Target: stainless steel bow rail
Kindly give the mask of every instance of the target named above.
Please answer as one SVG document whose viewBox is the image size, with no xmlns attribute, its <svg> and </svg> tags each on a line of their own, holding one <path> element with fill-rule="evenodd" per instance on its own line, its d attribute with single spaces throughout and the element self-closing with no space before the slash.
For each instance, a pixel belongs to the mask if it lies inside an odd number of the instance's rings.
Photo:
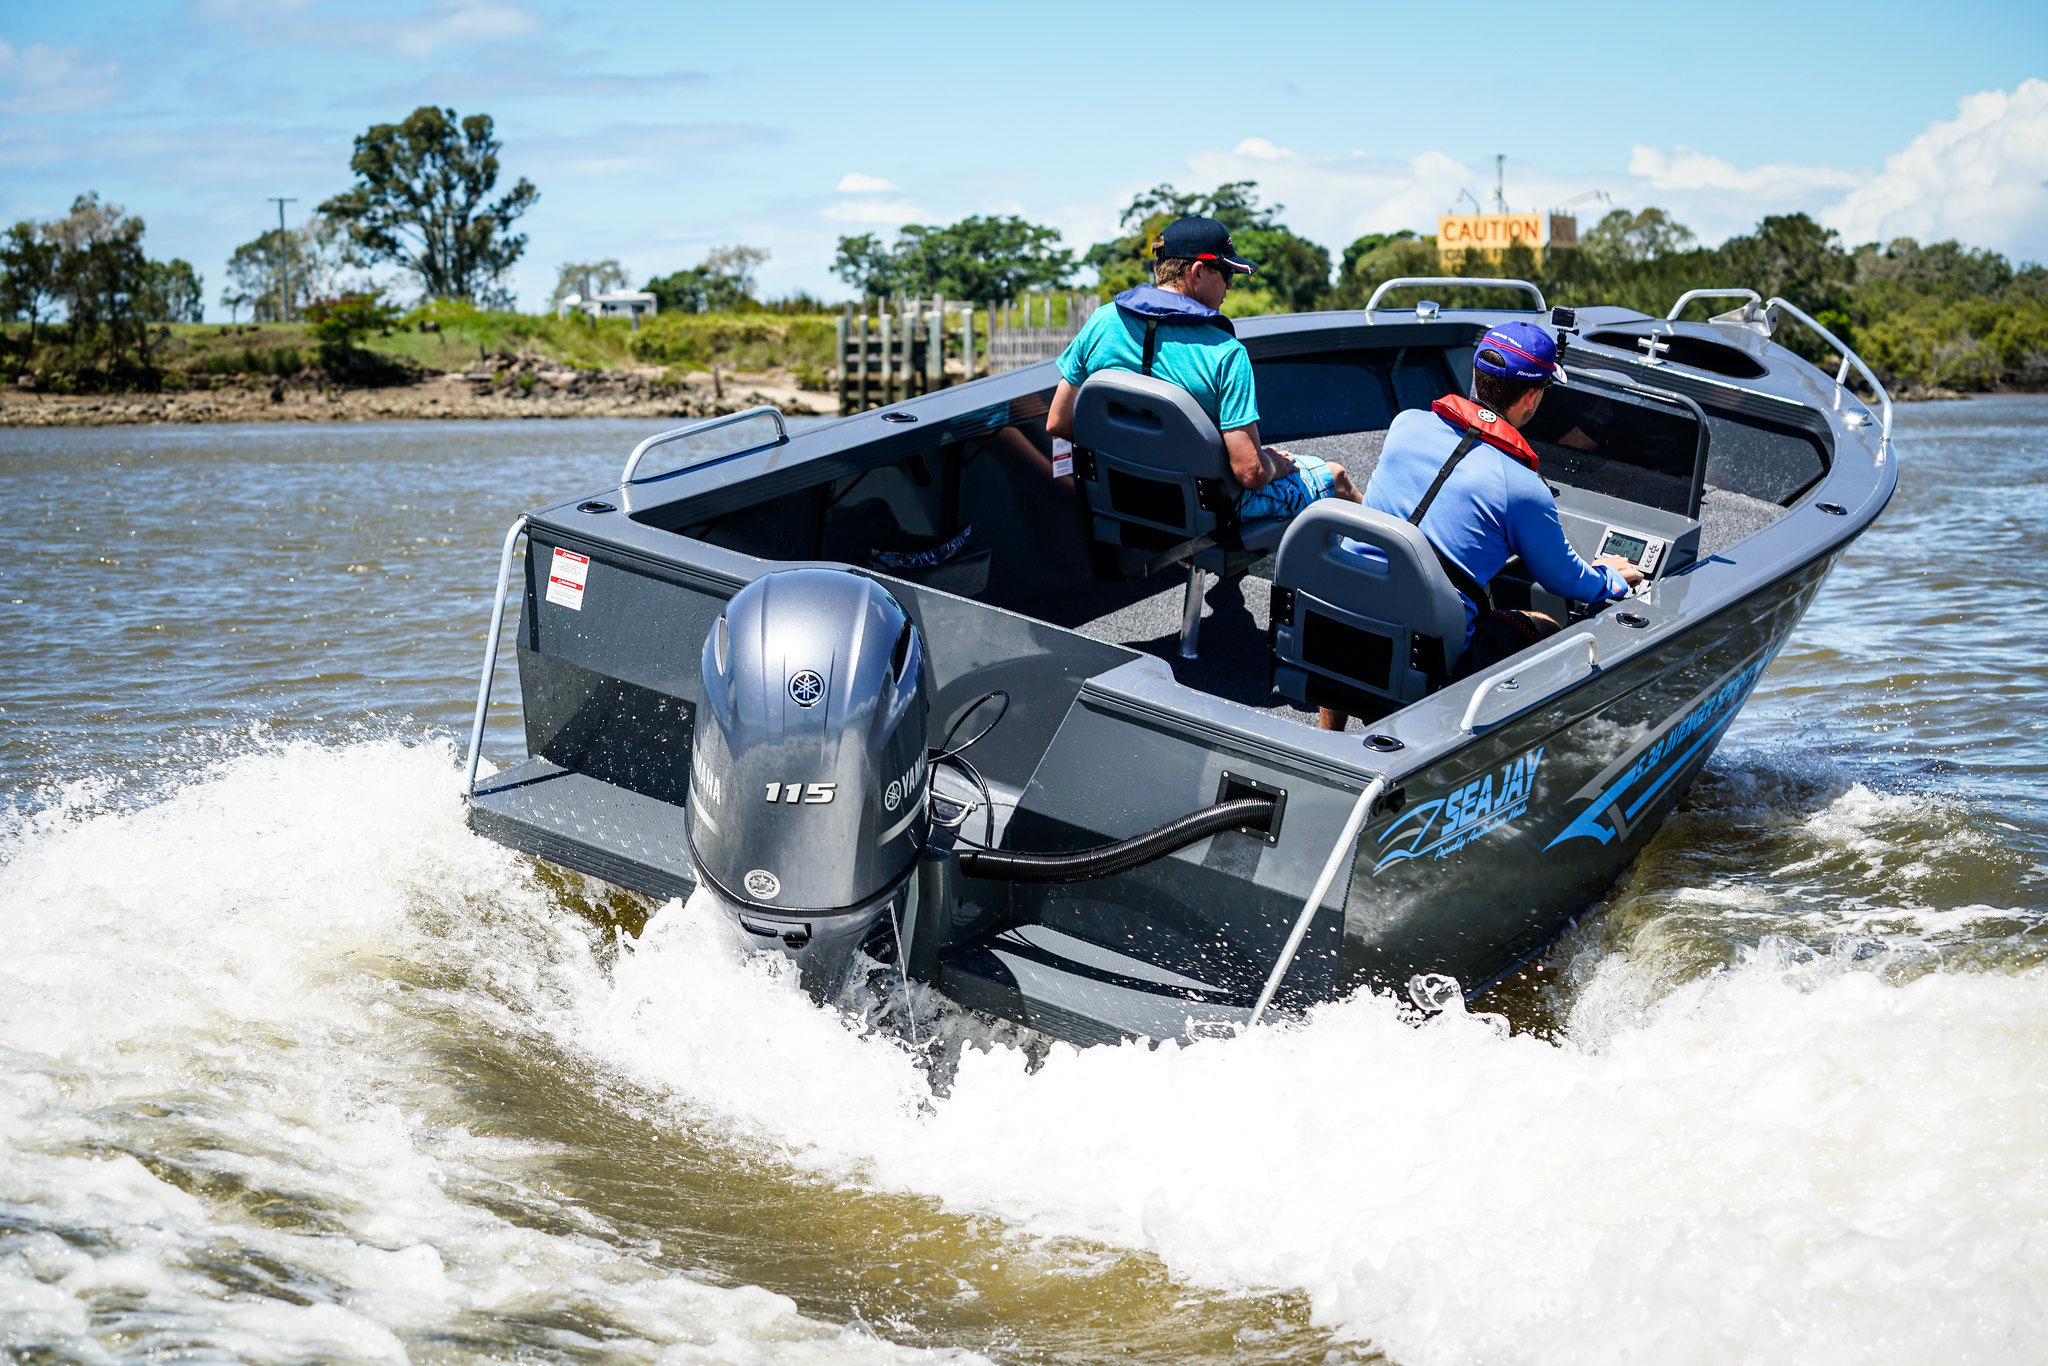
<svg viewBox="0 0 2048 1366">
<path fill-rule="evenodd" d="M 1540 289 L 1532 283 L 1517 279 L 1469 277 L 1398 277 L 1384 282 L 1378 286 L 1368 301 L 1366 311 L 1370 313 L 1378 309 L 1383 296 L 1395 288 L 1411 286 L 1484 287 L 1508 289 L 1527 293 L 1535 299 L 1534 313 L 1548 312 L 1548 306 Z"/>
<path fill-rule="evenodd" d="M 786 444 L 788 436 L 783 416 L 776 407 L 763 405 L 650 436 L 637 445 L 626 460 L 619 482 L 621 487 L 633 484 L 638 466 L 647 452 L 660 445 L 763 416 L 773 419 L 777 433 L 776 444 Z"/>
<path fill-rule="evenodd" d="M 1842 356 L 1842 362 L 1835 376 L 1834 408 L 1839 411 L 1849 372 L 1852 365 L 1871 387 L 1881 405 L 1881 437 L 1877 457 L 1880 465 L 1886 457 L 1893 425 L 1893 407 L 1888 392 L 1863 360 L 1849 347 L 1815 319 L 1783 298 L 1773 297 L 1762 306 L 1766 330 L 1775 331 L 1777 313 L 1789 314 Z"/>
<path fill-rule="evenodd" d="M 1876 460 L 1881 464 L 1887 456 L 1893 423 L 1892 402 L 1886 389 L 1858 354 L 1802 309 L 1779 296 L 1765 301 L 1758 292 L 1747 288 L 1691 289 L 1682 294 L 1666 315 L 1666 321 L 1677 320 L 1687 304 L 1698 298 L 1742 298 L 1746 301 L 1742 308 L 1711 320 L 1757 326 L 1767 338 L 1775 332 L 1780 314 L 1796 319 L 1843 358 L 1835 377 L 1834 410 L 1840 411 L 1847 378 L 1852 367 L 1866 380 L 1880 403 L 1881 437 Z"/>
<path fill-rule="evenodd" d="M 1742 311 L 1745 316 L 1753 316 L 1753 311 L 1763 305 L 1762 296 L 1754 290 L 1743 288 L 1715 288 L 1711 289 L 1692 289 L 1683 293 L 1666 315 L 1667 322 L 1678 319 L 1686 306 L 1695 299 L 1710 298 L 1745 298 L 1750 302 Z"/>
</svg>

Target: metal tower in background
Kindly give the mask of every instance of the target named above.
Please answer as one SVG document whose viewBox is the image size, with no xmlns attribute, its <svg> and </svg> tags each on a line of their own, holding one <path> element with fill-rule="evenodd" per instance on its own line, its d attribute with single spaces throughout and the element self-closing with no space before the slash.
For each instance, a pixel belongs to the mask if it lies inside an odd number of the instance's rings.
<svg viewBox="0 0 2048 1366">
<path fill-rule="evenodd" d="M 279 316 L 281 321 L 290 322 L 289 267 L 289 242 L 285 226 L 285 204 L 296 201 L 295 197 L 270 197 L 270 202 L 276 202 L 279 208 L 279 261 L 280 283 Z"/>
</svg>

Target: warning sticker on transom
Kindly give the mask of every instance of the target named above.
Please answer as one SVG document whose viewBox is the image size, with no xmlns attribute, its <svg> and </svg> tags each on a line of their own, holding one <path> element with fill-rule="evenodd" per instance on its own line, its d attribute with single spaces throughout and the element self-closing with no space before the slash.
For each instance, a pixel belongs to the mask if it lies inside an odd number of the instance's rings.
<svg viewBox="0 0 2048 1366">
<path fill-rule="evenodd" d="M 581 611 L 589 565 L 589 557 L 556 547 L 553 553 L 546 595 L 547 601 Z"/>
</svg>

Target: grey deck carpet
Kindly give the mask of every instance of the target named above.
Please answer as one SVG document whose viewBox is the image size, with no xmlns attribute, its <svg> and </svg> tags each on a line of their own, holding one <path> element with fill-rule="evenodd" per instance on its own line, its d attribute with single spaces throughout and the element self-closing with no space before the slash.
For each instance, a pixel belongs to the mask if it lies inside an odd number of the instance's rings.
<svg viewBox="0 0 2048 1366">
<path fill-rule="evenodd" d="M 1153 578 L 1094 584 L 1017 606 L 1019 611 L 1095 638 L 1149 653 L 1169 662 L 1179 683 L 1217 697 L 1313 726 L 1317 712 L 1269 691 L 1266 632 L 1270 618 L 1270 580 L 1251 572 L 1225 583 L 1209 577 L 1196 660 L 1183 660 L 1178 655 L 1185 573 L 1175 570 Z M 1253 567 L 1270 571 L 1270 558 Z"/>
<path fill-rule="evenodd" d="M 1269 622 L 1271 557 L 1238 579 L 1221 583 L 1209 577 L 1197 660 L 1182 660 L 1178 653 L 1185 574 L 1177 569 L 1152 578 L 1095 584 L 1015 605 L 1018 611 L 1098 639 L 1143 651 L 1169 662 L 1179 683 L 1218 697 L 1313 727 L 1317 712 L 1269 691 L 1266 632 Z M 1785 514 L 1782 506 L 1709 486 L 1702 502 L 1701 558 L 1719 553 Z M 1286 441 L 1283 448 L 1343 464 L 1360 488 L 1369 481 L 1383 447 L 1384 430 Z"/>
</svg>

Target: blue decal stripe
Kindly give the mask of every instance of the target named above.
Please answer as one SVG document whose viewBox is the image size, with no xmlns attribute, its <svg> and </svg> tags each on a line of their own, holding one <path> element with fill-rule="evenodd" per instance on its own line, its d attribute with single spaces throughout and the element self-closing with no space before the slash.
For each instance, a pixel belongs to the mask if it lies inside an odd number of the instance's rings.
<svg viewBox="0 0 2048 1366">
<path fill-rule="evenodd" d="M 1735 717 L 1731 714 L 1707 729 L 1702 735 L 1663 771 L 1662 775 L 1631 804 L 1625 810 L 1625 817 L 1632 822 L 1638 813 L 1680 770 L 1691 757 L 1716 737 Z"/>
</svg>

